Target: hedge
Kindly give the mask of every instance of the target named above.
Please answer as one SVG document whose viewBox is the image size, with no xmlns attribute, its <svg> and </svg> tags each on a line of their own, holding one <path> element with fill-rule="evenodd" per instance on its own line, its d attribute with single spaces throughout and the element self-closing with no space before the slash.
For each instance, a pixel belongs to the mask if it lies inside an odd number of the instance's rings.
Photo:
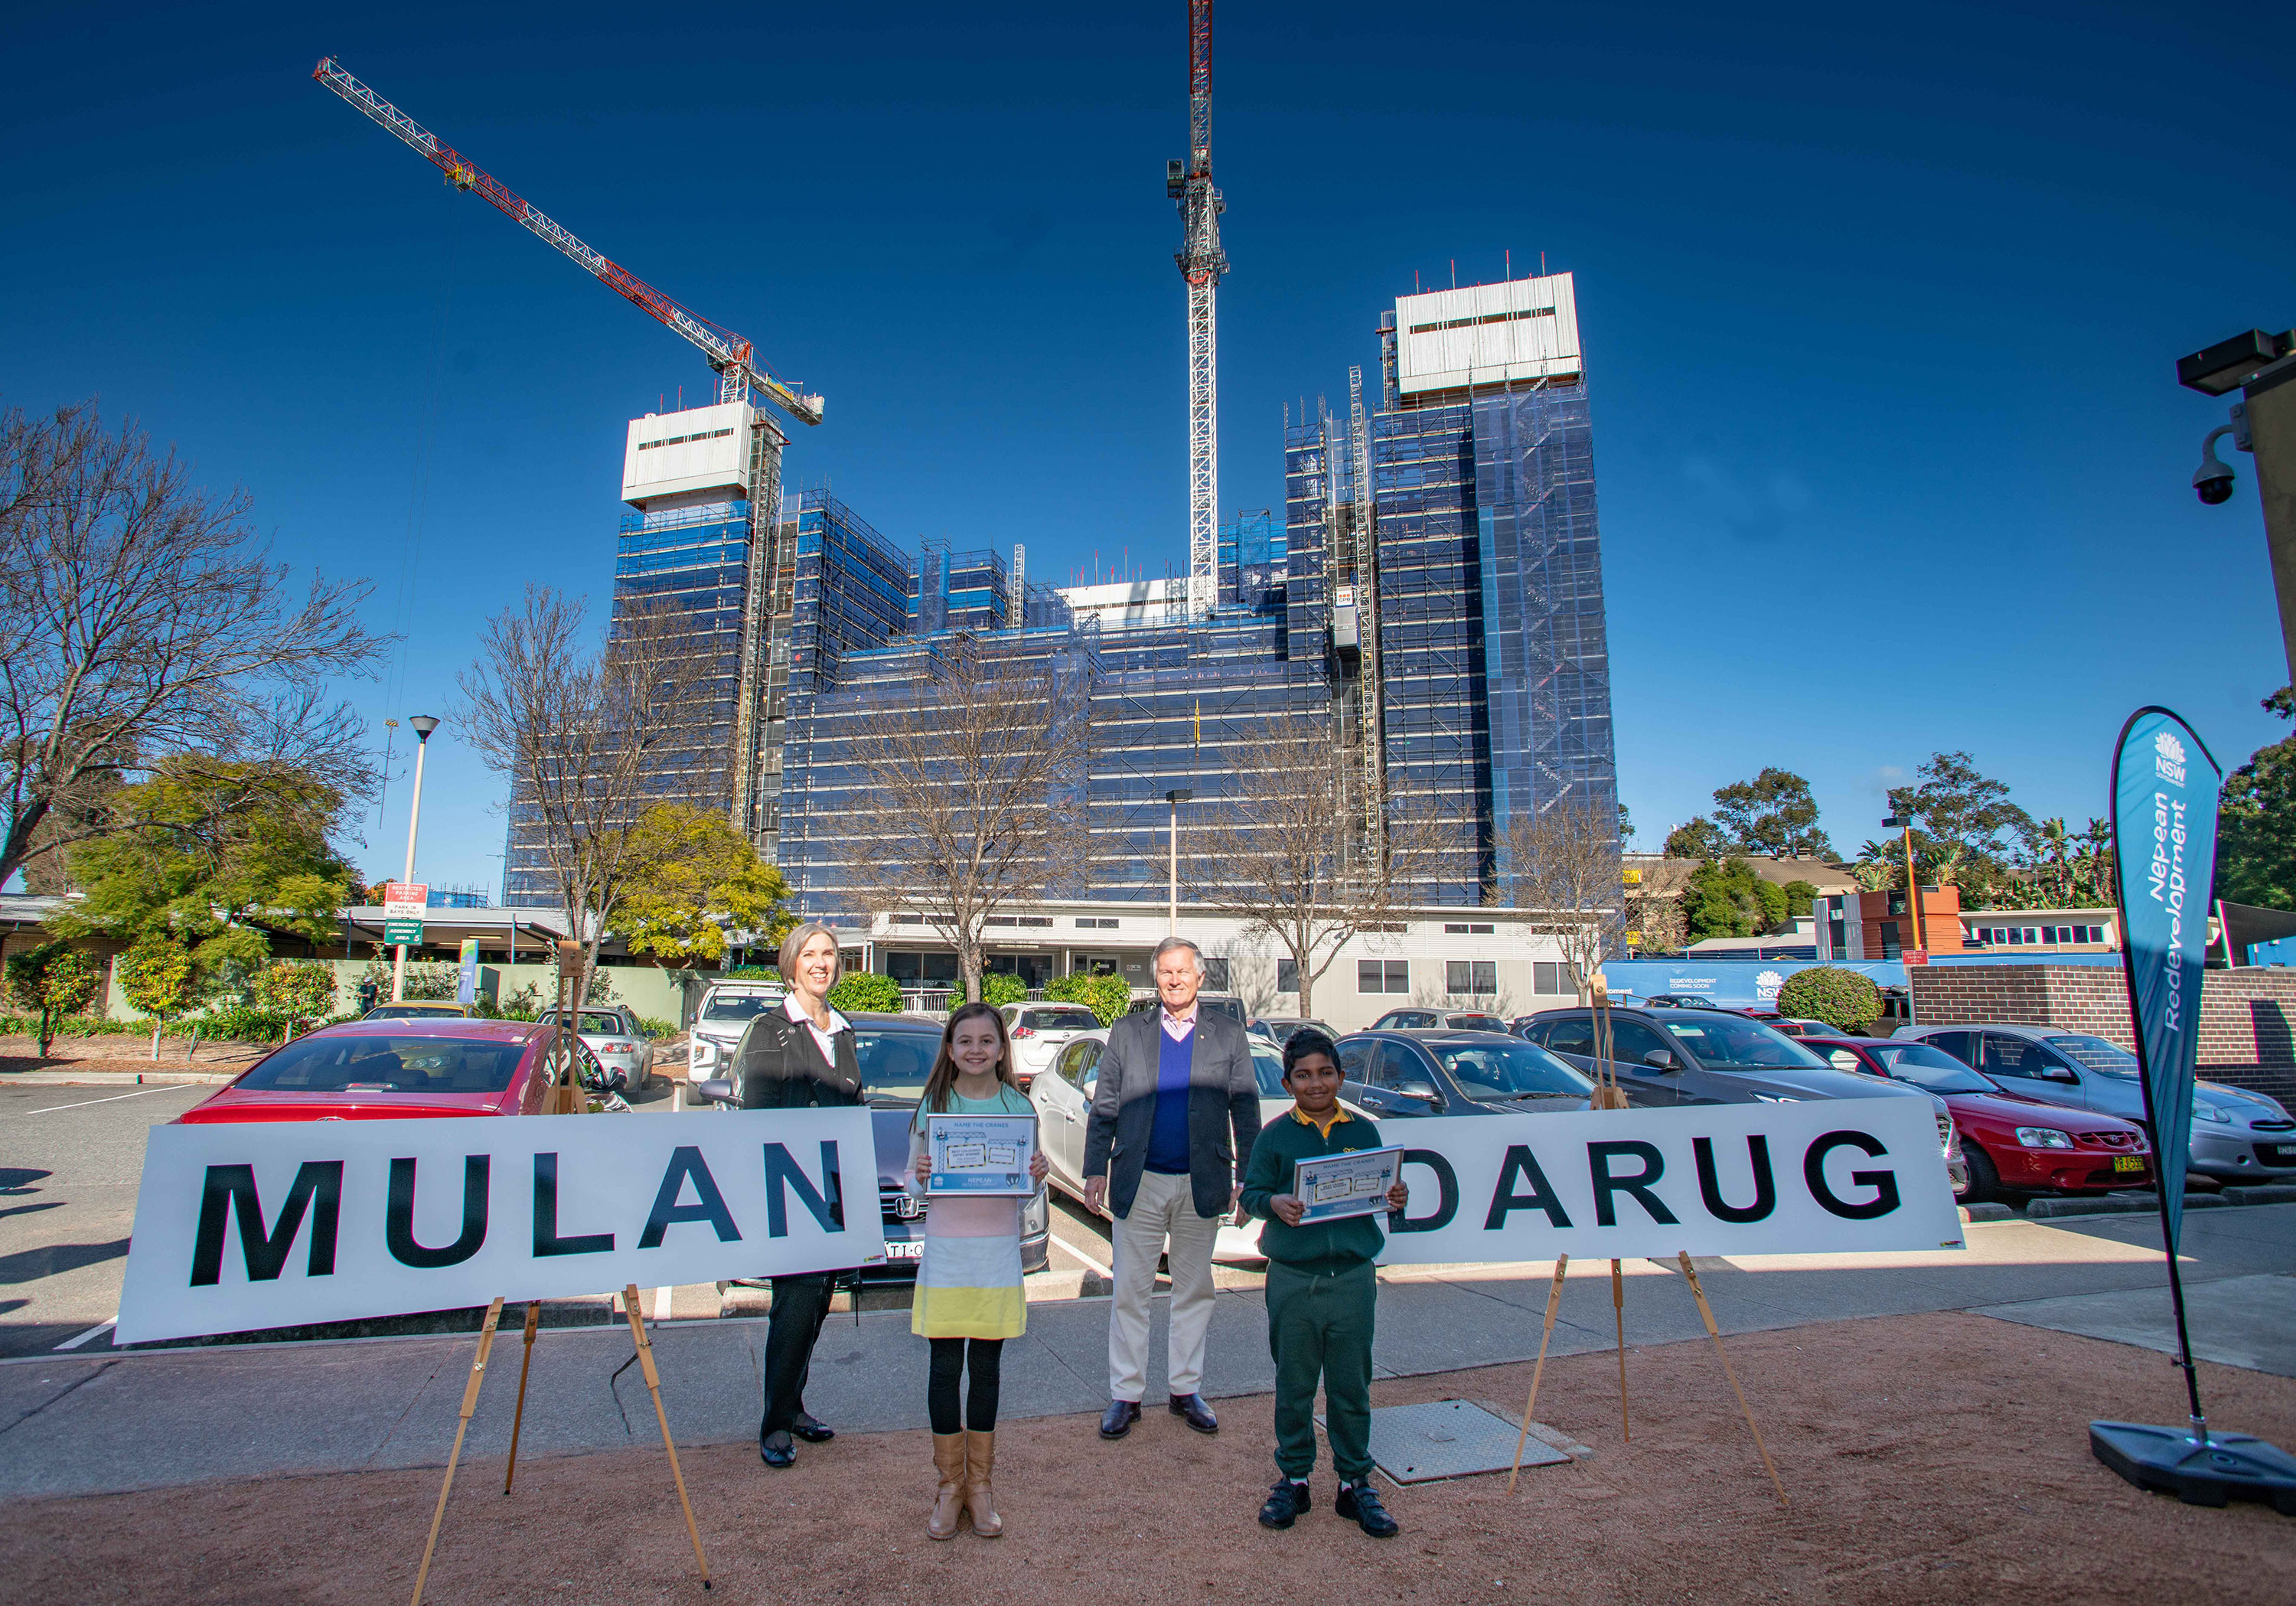
<svg viewBox="0 0 2296 1606">
<path fill-rule="evenodd" d="M 1777 994 L 1776 1008 L 1787 1017 L 1818 1019 L 1838 1030 L 1859 1034 L 1882 1014 L 1882 1002 L 1875 984 L 1863 973 L 1830 966 L 1800 970 L 1787 979 Z"/>
<path fill-rule="evenodd" d="M 1043 990 L 1047 1000 L 1081 1003 L 1091 1009 L 1103 1027 L 1124 1016 L 1130 1008 L 1131 988 L 1121 976 L 1087 975 L 1081 972 L 1054 979 Z"/>
</svg>

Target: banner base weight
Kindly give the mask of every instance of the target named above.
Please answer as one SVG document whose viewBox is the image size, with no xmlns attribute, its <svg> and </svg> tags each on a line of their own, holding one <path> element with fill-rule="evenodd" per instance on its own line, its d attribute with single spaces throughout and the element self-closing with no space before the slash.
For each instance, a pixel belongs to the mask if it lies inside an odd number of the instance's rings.
<svg viewBox="0 0 2296 1606">
<path fill-rule="evenodd" d="M 2096 1459 L 2134 1485 L 2148 1490 L 2173 1494 L 2185 1503 L 2221 1508 L 2234 1498 L 2266 1502 L 2282 1515 L 2296 1516 L 2296 1461 L 2270 1443 L 2244 1434 L 2212 1432 L 2202 1442 L 2187 1429 L 2100 1421 L 2090 1423 L 2090 1446 Z"/>
</svg>

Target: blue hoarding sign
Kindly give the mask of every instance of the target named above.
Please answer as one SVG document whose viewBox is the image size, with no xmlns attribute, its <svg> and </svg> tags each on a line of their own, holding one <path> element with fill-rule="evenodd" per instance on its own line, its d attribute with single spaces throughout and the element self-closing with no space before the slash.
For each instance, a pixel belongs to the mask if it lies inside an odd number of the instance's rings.
<svg viewBox="0 0 2296 1606">
<path fill-rule="evenodd" d="M 1825 965 L 1865 974 L 1878 986 L 1903 988 L 1906 984 L 1905 967 L 1898 961 L 1848 961 L 1721 959 L 1689 955 L 1678 959 L 1607 960 L 1602 968 L 1614 998 L 1622 993 L 1639 999 L 1668 994 L 1703 996 L 1720 1007 L 1734 1009 L 1775 1009 L 1778 989 L 1796 972 Z"/>
<path fill-rule="evenodd" d="M 2147 707 L 2132 715 L 2122 729 L 2113 759 L 2112 797 L 2116 877 L 2126 967 L 2170 1256 L 2177 1252 L 2188 1147 L 2221 770 L 2199 738 L 2181 719 L 2164 708 Z"/>
</svg>

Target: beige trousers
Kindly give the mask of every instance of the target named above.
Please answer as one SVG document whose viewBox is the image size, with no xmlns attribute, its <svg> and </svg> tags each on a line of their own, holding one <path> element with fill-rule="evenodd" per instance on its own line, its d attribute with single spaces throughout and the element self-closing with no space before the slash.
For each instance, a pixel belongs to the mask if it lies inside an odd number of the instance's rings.
<svg viewBox="0 0 2296 1606">
<path fill-rule="evenodd" d="M 1214 1295 L 1210 1262 L 1221 1218 L 1196 1215 L 1190 1177 L 1144 1171 L 1131 1212 L 1114 1223 L 1114 1282 L 1109 1338 L 1111 1393 L 1112 1398 L 1138 1403 L 1144 1394 L 1146 1350 L 1151 1330 L 1151 1305 L 1158 1259 L 1169 1240 L 1168 1388 L 1175 1397 L 1199 1392 Z"/>
</svg>

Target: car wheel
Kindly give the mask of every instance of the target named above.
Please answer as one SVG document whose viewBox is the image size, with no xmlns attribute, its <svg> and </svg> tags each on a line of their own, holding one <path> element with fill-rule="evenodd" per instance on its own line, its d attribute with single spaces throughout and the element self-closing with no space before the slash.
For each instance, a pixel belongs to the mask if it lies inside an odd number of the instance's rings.
<svg viewBox="0 0 2296 1606">
<path fill-rule="evenodd" d="M 2000 1178 L 1997 1168 L 1980 1147 L 1964 1142 L 1964 1156 L 1968 1170 L 1968 1187 L 1962 1202 L 1971 1204 L 1999 1201 Z"/>
</svg>

